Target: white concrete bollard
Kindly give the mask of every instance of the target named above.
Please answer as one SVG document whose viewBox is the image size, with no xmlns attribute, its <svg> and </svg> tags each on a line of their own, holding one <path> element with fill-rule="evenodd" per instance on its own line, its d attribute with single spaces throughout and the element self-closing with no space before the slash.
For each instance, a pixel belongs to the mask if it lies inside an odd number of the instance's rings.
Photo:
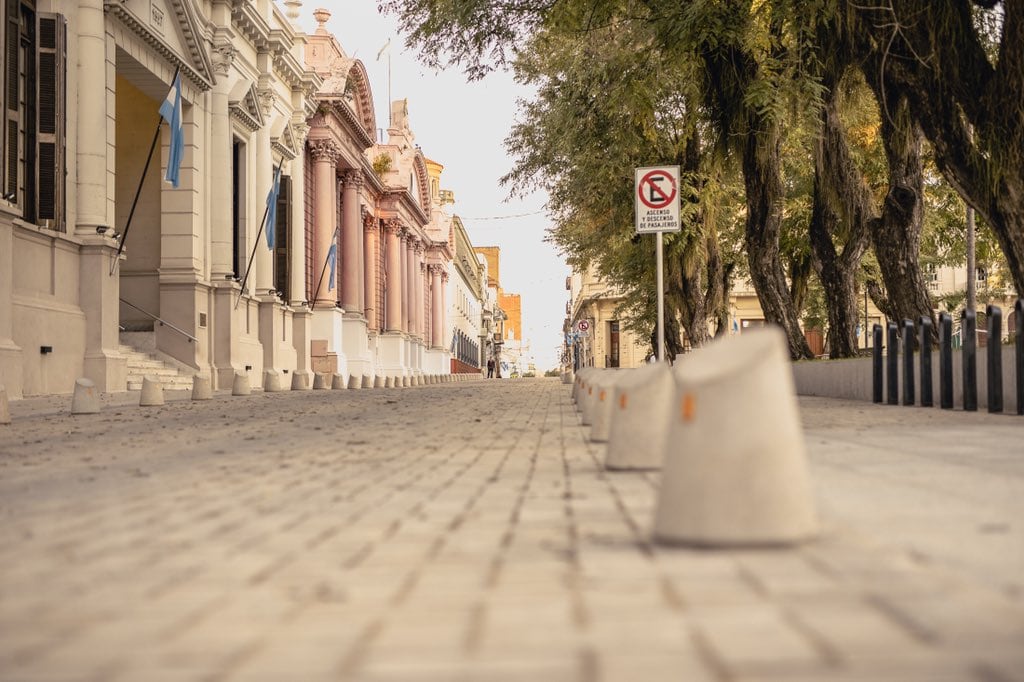
<svg viewBox="0 0 1024 682">
<path fill-rule="evenodd" d="M 0 424 L 11 424 L 11 419 L 9 401 L 6 389 L 4 385 L 0 384 Z"/>
<path fill-rule="evenodd" d="M 364 374 L 362 377 L 362 388 L 365 389 L 373 388 L 374 384 L 374 379 L 373 375 L 369 374 Z"/>
<path fill-rule="evenodd" d="M 328 374 L 324 373 L 314 373 L 314 379 L 312 388 L 315 390 L 325 390 L 329 388 Z"/>
<path fill-rule="evenodd" d="M 195 375 L 193 378 L 193 385 L 191 399 L 195 401 L 211 400 L 213 396 L 212 387 L 212 382 L 210 376 Z"/>
<path fill-rule="evenodd" d="M 232 396 L 245 396 L 251 394 L 251 387 L 248 375 L 236 372 L 234 376 L 232 388 Z"/>
<path fill-rule="evenodd" d="M 616 384 L 613 390 L 605 463 L 607 469 L 654 469 L 662 467 L 674 389 L 674 379 L 668 363 L 656 363 L 629 370 Z"/>
<path fill-rule="evenodd" d="M 373 388 L 384 388 L 386 385 L 386 378 L 382 375 L 375 375 L 374 379 Z"/>
<path fill-rule="evenodd" d="M 71 409 L 71 414 L 92 414 L 100 412 L 99 394 L 95 387 L 94 381 L 84 378 L 76 379 L 72 400 Z"/>
<path fill-rule="evenodd" d="M 310 390 L 311 386 L 310 377 L 310 373 L 307 371 L 296 371 L 292 373 L 291 384 L 291 390 L 295 391 L 304 390 Z"/>
<path fill-rule="evenodd" d="M 561 375 L 561 382 L 564 384 L 573 384 L 574 380 L 573 372 L 563 372 Z"/>
<path fill-rule="evenodd" d="M 597 386 L 599 378 L 608 370 L 596 369 L 588 374 L 587 380 L 581 392 L 581 397 L 579 402 L 581 425 L 588 426 L 592 424 L 594 409 L 599 395 Z"/>
<path fill-rule="evenodd" d="M 740 336 L 723 339 L 682 357 L 674 367 L 675 382 L 662 477 L 655 516 L 654 535 L 657 541 L 708 546 L 783 545 L 810 539 L 818 529 L 786 339 L 781 329 L 768 328 L 746 331 Z"/>
<path fill-rule="evenodd" d="M 342 373 L 333 373 L 331 380 L 331 390 L 344 390 L 348 388 L 349 384 L 347 378 Z"/>
<path fill-rule="evenodd" d="M 385 382 L 384 384 L 385 388 L 395 388 L 395 379 L 392 375 L 385 376 Z"/>
<path fill-rule="evenodd" d="M 590 436 L 592 442 L 608 442 L 613 406 L 615 386 L 628 374 L 634 370 L 615 369 L 603 373 L 594 384 L 597 395 L 592 410 Z"/>
<path fill-rule="evenodd" d="M 282 385 L 280 373 L 274 369 L 264 370 L 263 377 L 263 389 L 265 393 L 274 392 L 280 392 L 284 390 Z"/>
<path fill-rule="evenodd" d="M 409 387 L 410 385 L 409 378 L 406 374 L 401 377 L 401 386 L 404 387 Z"/>
<path fill-rule="evenodd" d="M 161 406 L 165 404 L 162 384 L 157 379 L 147 376 L 143 378 L 139 406 Z"/>
<path fill-rule="evenodd" d="M 347 387 L 350 389 L 362 389 L 362 375 L 349 375 L 348 380 Z"/>
</svg>

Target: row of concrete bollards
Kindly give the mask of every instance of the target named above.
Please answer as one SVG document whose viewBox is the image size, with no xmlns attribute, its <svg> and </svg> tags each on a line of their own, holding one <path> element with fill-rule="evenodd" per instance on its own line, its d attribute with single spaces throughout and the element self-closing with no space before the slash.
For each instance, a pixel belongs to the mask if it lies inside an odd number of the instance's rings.
<svg viewBox="0 0 1024 682">
<path fill-rule="evenodd" d="M 369 388 L 399 388 L 458 382 L 482 378 L 477 374 L 450 374 L 394 375 L 354 375 L 346 377 L 343 373 L 315 373 L 310 387 L 308 377 L 297 373 L 293 375 L 289 390 L 284 388 L 280 373 L 275 370 L 266 370 L 262 388 L 264 393 L 323 389 L 346 390 Z M 92 380 L 81 378 L 76 380 L 72 395 L 71 414 L 95 414 L 101 410 L 100 394 Z M 165 405 L 163 387 L 157 378 L 144 377 L 140 395 L 139 405 L 143 407 Z M 211 400 L 213 396 L 211 377 L 197 374 L 193 379 L 191 397 L 193 401 Z M 236 373 L 233 378 L 231 396 L 251 395 L 252 389 L 248 374 Z M 11 418 L 8 395 L 4 386 L 0 383 L 0 424 L 11 424 Z"/>
<path fill-rule="evenodd" d="M 932 352 L 932 323 L 930 317 L 922 316 L 918 323 L 919 336 L 915 339 L 915 324 L 910 320 L 904 320 L 901 330 L 894 321 L 887 325 L 887 341 L 883 344 L 883 328 L 876 323 L 873 327 L 872 397 L 875 403 L 900 404 L 900 384 L 902 384 L 902 405 L 934 406 Z M 985 358 L 986 402 L 989 413 L 1002 413 L 1004 404 L 1002 326 L 1002 311 L 997 305 L 987 305 L 985 318 L 987 340 Z M 974 311 L 965 309 L 961 315 L 961 401 L 964 411 L 976 411 L 978 407 L 977 319 Z M 944 312 L 939 315 L 939 364 L 938 371 L 940 408 L 954 409 L 953 337 L 951 316 Z M 1024 415 L 1024 298 L 1014 305 L 1014 346 L 1013 361 L 1016 377 L 1014 392 L 1017 415 Z M 915 370 L 915 340 L 919 348 L 919 364 Z M 902 343 L 902 382 L 899 348 Z M 883 364 L 883 345 L 889 349 Z M 914 390 L 919 383 L 920 391 Z"/>
<path fill-rule="evenodd" d="M 571 392 L 583 425 L 590 427 L 590 441 L 606 443 L 604 466 L 609 470 L 662 469 L 653 534 L 657 541 L 705 546 L 786 545 L 812 538 L 818 527 L 785 337 L 779 329 L 767 328 L 720 340 L 677 359 L 675 366 L 659 363 L 628 370 L 586 368 L 577 372 Z"/>
</svg>

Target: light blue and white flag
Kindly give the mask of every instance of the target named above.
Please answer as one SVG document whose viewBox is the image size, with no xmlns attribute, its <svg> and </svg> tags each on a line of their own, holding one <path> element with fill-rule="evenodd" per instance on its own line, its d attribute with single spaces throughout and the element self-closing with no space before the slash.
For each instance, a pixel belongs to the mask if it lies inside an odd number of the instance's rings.
<svg viewBox="0 0 1024 682">
<path fill-rule="evenodd" d="M 275 241 L 276 211 L 280 187 L 281 165 L 279 164 L 275 169 L 271 188 L 268 194 L 267 201 L 266 224 L 265 229 L 266 233 L 267 245 L 270 250 L 274 250 Z"/>
<path fill-rule="evenodd" d="M 171 136 L 167 168 L 164 179 L 172 183 L 174 189 L 179 186 L 180 167 L 184 151 L 184 141 L 181 102 L 181 80 L 180 73 L 177 73 L 170 89 L 160 107 L 159 112 L 163 119 L 167 121 L 169 125 Z"/>
<path fill-rule="evenodd" d="M 335 285 L 335 278 L 336 256 L 337 247 L 336 243 L 332 243 L 327 256 L 330 271 L 328 283 L 329 287 L 328 291 L 333 290 Z"/>
</svg>

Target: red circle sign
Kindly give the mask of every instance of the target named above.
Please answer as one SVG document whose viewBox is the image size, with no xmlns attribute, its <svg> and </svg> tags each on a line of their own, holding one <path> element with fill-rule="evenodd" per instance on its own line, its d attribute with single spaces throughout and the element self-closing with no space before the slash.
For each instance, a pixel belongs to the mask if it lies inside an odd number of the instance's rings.
<svg viewBox="0 0 1024 682">
<path fill-rule="evenodd" d="M 585 332 L 589 330 L 589 322 L 586 320 L 581 320 L 577 323 L 577 327 L 580 332 Z"/>
<path fill-rule="evenodd" d="M 653 170 L 643 176 L 638 184 L 638 193 L 640 201 L 646 206 L 653 209 L 659 209 L 668 206 L 676 197 L 677 193 L 676 182 L 672 175 L 662 170 Z"/>
</svg>

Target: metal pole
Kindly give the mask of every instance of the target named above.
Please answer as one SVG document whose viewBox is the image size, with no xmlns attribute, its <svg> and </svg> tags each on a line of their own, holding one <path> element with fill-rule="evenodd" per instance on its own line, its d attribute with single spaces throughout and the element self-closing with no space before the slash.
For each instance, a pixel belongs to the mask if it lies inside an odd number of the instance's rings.
<svg viewBox="0 0 1024 682">
<path fill-rule="evenodd" d="M 972 311 L 976 311 L 976 280 L 975 231 L 975 218 L 974 209 L 968 205 L 966 213 L 966 223 L 967 221 L 966 233 L 967 258 L 966 308 Z"/>
<path fill-rule="evenodd" d="M 658 232 L 656 238 L 657 283 L 657 292 L 658 358 L 659 362 L 665 362 L 665 341 L 664 318 L 664 293 L 663 260 L 663 234 Z"/>
</svg>

